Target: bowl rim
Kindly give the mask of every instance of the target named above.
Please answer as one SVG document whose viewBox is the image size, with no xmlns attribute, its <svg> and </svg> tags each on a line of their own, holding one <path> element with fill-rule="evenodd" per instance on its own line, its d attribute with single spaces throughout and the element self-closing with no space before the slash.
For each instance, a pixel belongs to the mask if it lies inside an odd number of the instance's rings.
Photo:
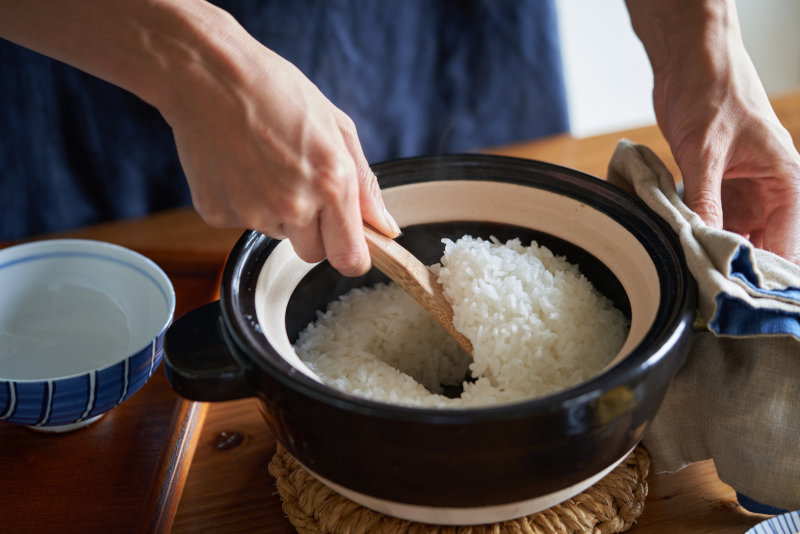
<svg viewBox="0 0 800 534">
<path fill-rule="evenodd" d="M 76 238 L 53 238 L 27 242 L 0 249 L 0 270 L 8 265 L 36 259 L 60 250 L 70 253 L 93 256 L 100 259 L 122 263 L 138 272 L 153 282 L 165 298 L 166 308 L 165 318 L 160 324 L 158 330 L 136 349 L 131 350 L 128 354 L 102 366 L 75 373 L 48 378 L 17 379 L 0 377 L 0 384 L 7 383 L 28 384 L 67 381 L 86 376 L 92 373 L 107 370 L 136 356 L 151 346 L 154 340 L 163 336 L 171 324 L 175 314 L 176 298 L 174 287 L 170 279 L 160 266 L 145 255 L 124 246 L 99 240 Z M 3 262 L 5 256 L 27 251 L 33 252 L 34 254 L 9 261 Z M 127 261 L 110 256 L 102 255 L 103 251 L 115 253 Z M 80 253 L 81 247 L 86 252 Z"/>
<path fill-rule="evenodd" d="M 800 510 L 789 511 L 775 515 L 758 523 L 746 531 L 745 534 L 770 534 L 778 532 L 784 532 L 784 527 L 793 528 L 796 524 L 800 524 Z M 790 526 L 789 522 L 793 523 Z M 787 530 L 786 532 L 792 532 Z"/>
<path fill-rule="evenodd" d="M 597 208 L 632 232 L 647 250 L 659 273 L 660 292 L 674 304 L 666 310 L 660 306 L 656 319 L 644 339 L 631 350 L 630 354 L 615 366 L 571 388 L 541 397 L 499 405 L 458 408 L 437 408 L 402 405 L 367 399 L 330 387 L 303 375 L 286 362 L 252 323 L 256 305 L 249 302 L 266 259 L 281 242 L 252 230 L 245 231 L 232 249 L 224 270 L 220 290 L 221 313 L 225 332 L 234 346 L 236 356 L 248 365 L 254 365 L 285 386 L 316 401 L 352 412 L 399 421 L 418 421 L 433 420 L 442 425 L 523 419 L 534 413 L 555 412 L 580 406 L 597 398 L 609 391 L 630 382 L 634 376 L 655 365 L 692 324 L 695 290 L 678 238 L 670 227 L 641 201 L 608 182 L 579 171 L 540 161 L 504 156 L 476 154 L 454 154 L 397 159 L 373 165 L 373 169 L 383 189 L 414 183 L 445 180 L 486 180 L 487 166 L 491 172 L 519 173 L 525 177 L 517 179 L 492 177 L 490 180 L 538 187 L 569 196 Z M 674 279 L 666 280 L 661 275 L 667 263 L 678 268 L 672 274 Z M 658 243 L 642 241 L 642 237 L 651 234 L 659 236 Z M 645 350 L 645 341 L 658 348 L 652 351 Z M 425 177 L 420 177 L 420 169 L 425 169 Z M 643 220 L 648 223 L 646 229 L 640 225 Z"/>
</svg>

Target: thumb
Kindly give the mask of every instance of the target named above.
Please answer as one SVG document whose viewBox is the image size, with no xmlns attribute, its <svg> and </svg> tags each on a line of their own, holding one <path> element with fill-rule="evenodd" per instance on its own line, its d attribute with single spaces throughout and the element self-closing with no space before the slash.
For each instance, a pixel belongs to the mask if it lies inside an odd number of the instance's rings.
<svg viewBox="0 0 800 534">
<path fill-rule="evenodd" d="M 356 165 L 359 191 L 359 203 L 363 220 L 371 225 L 380 232 L 392 238 L 397 237 L 401 232 L 399 226 L 386 208 L 383 201 L 377 178 L 371 169 L 364 154 L 354 124 L 348 118 L 341 130 L 344 141 Z"/>
<path fill-rule="evenodd" d="M 364 168 L 359 170 L 360 205 L 363 220 L 371 225 L 380 232 L 392 238 L 397 237 L 401 232 L 398 225 L 392 216 L 387 210 L 383 201 L 379 185 L 376 177 L 367 164 Z"/>
<path fill-rule="evenodd" d="M 704 221 L 709 227 L 723 229 L 723 215 L 721 197 L 721 175 L 705 167 L 687 166 L 679 164 L 684 182 L 684 203 Z"/>
</svg>

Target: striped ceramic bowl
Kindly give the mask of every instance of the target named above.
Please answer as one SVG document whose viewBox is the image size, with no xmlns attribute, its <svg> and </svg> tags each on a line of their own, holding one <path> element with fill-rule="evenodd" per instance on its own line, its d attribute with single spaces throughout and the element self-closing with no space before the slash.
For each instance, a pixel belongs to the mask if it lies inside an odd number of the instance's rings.
<svg viewBox="0 0 800 534">
<path fill-rule="evenodd" d="M 152 375 L 162 358 L 162 338 L 173 317 L 175 302 L 174 290 L 166 274 L 151 260 L 126 248 L 104 242 L 85 240 L 57 239 L 29 243 L 0 250 L 0 416 L 0 420 L 50 431 L 69 431 L 89 424 L 134 394 Z"/>
<path fill-rule="evenodd" d="M 756 525 L 745 533 L 747 534 L 795 534 L 800 533 L 800 511 L 794 511 L 775 516 Z"/>
</svg>

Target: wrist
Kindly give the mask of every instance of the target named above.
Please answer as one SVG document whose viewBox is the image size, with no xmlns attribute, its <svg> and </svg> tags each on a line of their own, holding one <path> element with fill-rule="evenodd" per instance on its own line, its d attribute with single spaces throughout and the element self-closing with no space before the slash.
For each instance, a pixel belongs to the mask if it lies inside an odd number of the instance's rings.
<svg viewBox="0 0 800 534">
<path fill-rule="evenodd" d="M 763 89 L 742 41 L 734 0 L 627 0 L 632 24 L 637 35 L 643 43 L 653 70 L 653 101 L 657 119 L 662 129 L 675 127 L 676 116 L 673 109 L 676 105 L 685 112 L 691 108 L 693 113 L 706 112 L 740 101 L 754 99 L 761 100 Z"/>
<path fill-rule="evenodd" d="M 657 82 L 685 70 L 688 66 L 713 76 L 726 70 L 730 62 L 730 53 L 738 53 L 743 48 L 738 20 L 733 0 L 626 0 L 633 28 L 645 48 Z"/>
<path fill-rule="evenodd" d="M 244 75 L 237 67 L 237 58 L 243 47 L 236 45 L 244 39 L 251 39 L 241 26 L 227 12 L 205 2 L 187 3 L 186 7 L 177 6 L 170 2 L 159 12 L 151 14 L 155 19 L 139 26 L 137 38 L 138 52 L 144 65 L 143 76 L 131 80 L 127 88 L 158 109 L 165 117 L 186 104 L 186 100 L 212 84 L 221 84 L 238 79 Z"/>
</svg>

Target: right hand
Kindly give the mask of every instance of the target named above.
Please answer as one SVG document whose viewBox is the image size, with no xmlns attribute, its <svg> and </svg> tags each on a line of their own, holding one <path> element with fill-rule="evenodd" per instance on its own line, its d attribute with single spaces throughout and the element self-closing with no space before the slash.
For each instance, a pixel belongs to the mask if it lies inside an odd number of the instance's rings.
<svg viewBox="0 0 800 534">
<path fill-rule="evenodd" d="M 205 221 L 215 226 L 238 226 L 252 228 L 276 238 L 288 238 L 300 258 L 308 262 L 320 261 L 327 257 L 331 265 L 345 275 L 361 275 L 369 269 L 370 261 L 361 223 L 365 221 L 394 238 L 400 231 L 384 206 L 377 181 L 365 158 L 352 120 L 334 105 L 295 67 L 257 42 L 243 30 L 212 49 L 223 52 L 212 56 L 190 56 L 183 85 L 171 87 L 176 91 L 162 113 L 172 127 L 180 159 L 190 187 L 194 205 Z"/>
</svg>

